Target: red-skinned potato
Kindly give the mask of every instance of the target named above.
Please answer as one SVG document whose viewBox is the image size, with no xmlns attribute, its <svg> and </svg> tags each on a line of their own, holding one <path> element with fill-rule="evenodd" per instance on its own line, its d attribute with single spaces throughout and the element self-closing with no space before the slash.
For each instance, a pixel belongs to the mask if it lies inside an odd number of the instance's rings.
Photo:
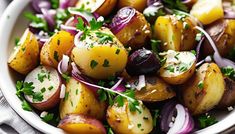
<svg viewBox="0 0 235 134">
<path fill-rule="evenodd" d="M 129 6 L 134 8 L 140 12 L 142 12 L 145 8 L 147 5 L 147 0 L 119 0 L 118 3 L 118 7 L 121 8 Z"/>
<path fill-rule="evenodd" d="M 91 9 L 91 12 L 95 12 L 102 16 L 106 16 L 109 15 L 115 6 L 117 2 L 117 0 L 79 0 L 76 5 L 76 7 L 81 8 L 83 6 L 85 6 L 85 8 L 90 9 Z"/>
<path fill-rule="evenodd" d="M 57 71 L 53 68 L 45 66 L 40 66 L 36 68 L 27 75 L 25 79 L 25 82 L 32 82 L 33 84 L 34 89 L 33 90 L 34 94 L 41 94 L 42 96 L 42 100 L 40 100 L 36 98 L 32 97 L 35 95 L 25 95 L 25 97 L 32 105 L 34 107 L 39 110 L 47 110 L 57 105 L 60 99 L 60 94 L 61 80 L 59 75 Z"/>
<path fill-rule="evenodd" d="M 10 57 L 8 61 L 9 66 L 16 71 L 20 73 L 25 75 L 29 72 L 33 70 L 39 63 L 39 57 L 40 51 L 39 44 L 34 34 L 27 29 L 26 29 L 23 35 L 15 48 L 14 52 L 10 55 Z"/>
<path fill-rule="evenodd" d="M 225 89 L 223 96 L 218 105 L 219 108 L 226 108 L 230 106 L 233 106 L 235 103 L 235 81 L 225 76 L 224 75 Z"/>
<path fill-rule="evenodd" d="M 221 55 L 222 56 L 227 56 L 230 51 L 234 46 L 235 48 L 235 37 L 234 39 L 235 31 L 235 20 L 229 19 L 221 19 L 211 24 L 206 27 L 206 30 L 208 33 L 212 38 L 214 40 L 219 52 Z M 214 52 L 209 42 L 206 40 L 202 46 L 203 46 L 203 54 L 206 55 L 210 55 Z"/>
<path fill-rule="evenodd" d="M 62 129 L 68 133 L 71 134 L 106 134 L 106 131 L 102 123 L 98 120 L 91 118 L 87 116 L 76 114 L 70 114 L 66 116 L 59 122 L 59 123 L 58 127 Z"/>
<path fill-rule="evenodd" d="M 112 23 L 110 24 L 111 30 L 116 36 L 124 46 L 128 46 L 132 48 L 133 49 L 137 49 L 143 47 L 148 39 L 150 39 L 152 35 L 151 34 L 151 29 L 150 25 L 146 20 L 143 14 L 139 12 L 135 9 L 131 7 L 125 7 L 121 9 L 120 9 L 113 19 L 112 18 Z"/>
</svg>

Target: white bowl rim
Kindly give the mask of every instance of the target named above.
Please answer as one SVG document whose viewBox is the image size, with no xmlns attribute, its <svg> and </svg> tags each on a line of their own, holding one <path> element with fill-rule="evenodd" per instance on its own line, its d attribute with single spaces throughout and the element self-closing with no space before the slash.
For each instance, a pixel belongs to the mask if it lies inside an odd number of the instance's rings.
<svg viewBox="0 0 235 134">
<path fill-rule="evenodd" d="M 17 105 L 16 106 L 15 101 L 19 101 L 19 99 L 15 97 L 12 97 L 12 93 L 9 93 L 11 89 L 7 89 L 10 87 L 6 84 L 10 80 L 10 76 L 8 72 L 8 68 L 7 61 L 2 57 L 7 56 L 7 52 L 1 52 L 0 55 L 0 61 L 2 62 L 0 67 L 1 73 L 4 77 L 0 77 L 0 87 L 3 94 L 10 105 L 16 112 L 20 116 L 28 123 L 35 128 L 41 131 L 42 132 L 52 134 L 54 133 L 59 134 L 65 133 L 65 132 L 58 128 L 52 126 L 42 121 L 38 120 L 32 120 L 37 116 L 35 113 L 24 111 L 21 107 L 21 105 Z M 1 41 L 0 50 L 7 50 L 8 45 L 11 34 L 12 31 L 18 17 L 21 13 L 24 8 L 28 5 L 31 0 L 14 0 L 14 1 L 10 3 L 10 4 L 5 11 L 0 20 L 0 39 Z M 235 111 L 233 111 L 233 112 L 217 123 L 211 126 L 201 130 L 194 132 L 197 133 L 203 134 L 214 133 L 219 133 L 224 131 L 229 128 L 231 128 L 234 124 L 235 126 L 235 121 L 232 119 L 235 119 Z M 14 84 L 13 87 L 15 86 Z"/>
</svg>

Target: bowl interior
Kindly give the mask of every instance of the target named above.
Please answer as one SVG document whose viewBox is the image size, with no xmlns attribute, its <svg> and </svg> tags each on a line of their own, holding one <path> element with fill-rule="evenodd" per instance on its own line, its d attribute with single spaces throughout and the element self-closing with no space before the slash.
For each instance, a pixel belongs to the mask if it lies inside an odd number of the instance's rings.
<svg viewBox="0 0 235 134">
<path fill-rule="evenodd" d="M 11 52 L 14 50 L 15 38 L 17 37 L 21 37 L 24 31 L 27 27 L 28 22 L 26 18 L 24 17 L 23 13 L 29 9 L 29 4 L 30 0 L 26 0 L 22 1 L 18 0 L 14 0 L 10 5 L 2 16 L 0 24 L 0 38 L 1 42 L 0 49 L 1 49 L 0 58 L 1 63 L 0 70 L 1 70 L 0 85 L 3 93 L 5 97 L 13 109 L 26 121 L 31 125 L 37 129 L 45 133 L 64 133 L 62 130 L 47 124 L 42 121 L 41 120 L 36 113 L 24 111 L 21 107 L 21 102 L 14 93 L 16 93 L 15 84 L 17 80 L 22 79 L 22 77 L 8 67 L 7 62 Z M 203 133 L 207 134 L 208 132 L 212 133 L 216 133 L 221 132 L 235 124 L 235 111 L 230 112 L 226 111 L 215 111 L 215 110 L 210 113 L 213 115 L 220 121 L 217 123 L 209 127 L 196 132 L 195 133 Z"/>
</svg>

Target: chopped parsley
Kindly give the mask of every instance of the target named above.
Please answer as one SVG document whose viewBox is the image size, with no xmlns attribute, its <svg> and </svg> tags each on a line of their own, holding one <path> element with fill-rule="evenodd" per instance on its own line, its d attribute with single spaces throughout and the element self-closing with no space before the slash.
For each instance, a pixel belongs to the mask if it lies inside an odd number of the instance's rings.
<svg viewBox="0 0 235 134">
<path fill-rule="evenodd" d="M 95 31 L 93 30 L 97 30 L 101 28 L 103 24 L 103 22 L 95 21 L 97 20 L 93 19 L 89 22 L 90 24 L 90 30 Z"/>
<path fill-rule="evenodd" d="M 120 53 L 120 49 L 117 49 L 115 53 L 116 54 L 118 55 Z"/>
<path fill-rule="evenodd" d="M 43 82 L 46 77 L 47 79 L 47 75 L 44 73 L 40 73 L 38 74 L 37 75 L 37 79 L 42 83 Z"/>
<path fill-rule="evenodd" d="M 188 65 L 185 63 L 181 63 L 179 66 L 179 72 L 184 72 L 188 70 Z"/>
<path fill-rule="evenodd" d="M 47 114 L 43 117 L 40 118 L 45 122 L 49 122 L 53 120 L 54 116 L 54 114 L 53 113 L 49 113 Z"/>
<path fill-rule="evenodd" d="M 20 45 L 19 43 L 20 39 L 21 38 L 16 37 L 18 38 L 15 38 L 15 45 L 16 47 Z"/>
<path fill-rule="evenodd" d="M 98 62 L 94 60 L 93 59 L 90 63 L 90 66 L 93 70 L 98 64 Z"/>
<path fill-rule="evenodd" d="M 140 122 L 139 124 L 138 122 L 137 127 L 140 128 L 141 126 Z"/>
<path fill-rule="evenodd" d="M 48 32 L 48 27 L 47 23 L 44 19 L 34 15 L 34 14 L 30 12 L 26 12 L 25 11 L 24 16 L 31 21 L 30 26 L 32 26 L 32 27 L 41 29 L 47 32 Z"/>
<path fill-rule="evenodd" d="M 33 102 L 39 102 L 43 100 L 43 94 L 40 92 L 35 92 L 33 95 Z"/>
<path fill-rule="evenodd" d="M 196 55 L 196 51 L 195 50 L 191 50 L 191 54 L 192 52 L 195 56 Z"/>
<path fill-rule="evenodd" d="M 156 127 L 157 125 L 157 119 L 158 119 L 160 115 L 160 111 L 157 109 L 152 111 L 153 115 L 153 126 Z"/>
<path fill-rule="evenodd" d="M 44 86 L 41 90 L 42 94 L 43 93 L 47 90 L 46 89 Z"/>
<path fill-rule="evenodd" d="M 234 80 L 235 80 L 235 69 L 230 66 L 225 67 L 221 68 L 221 72 L 226 76 Z"/>
<path fill-rule="evenodd" d="M 203 81 L 200 81 L 197 86 L 198 86 L 199 89 L 203 89 L 204 88 L 204 84 Z"/>
<path fill-rule="evenodd" d="M 175 70 L 174 65 L 170 65 L 165 68 L 165 69 L 172 73 L 174 73 Z"/>
<path fill-rule="evenodd" d="M 111 42 L 113 42 L 113 36 L 109 34 L 101 32 L 97 32 L 95 33 L 98 38 L 99 38 L 98 42 L 102 44 L 106 43 L 110 41 Z"/>
<path fill-rule="evenodd" d="M 23 100 L 21 105 L 23 110 L 28 111 L 32 111 L 32 109 L 28 102 L 25 100 Z"/>
<path fill-rule="evenodd" d="M 105 58 L 103 65 L 103 67 L 109 67 L 110 65 L 109 66 L 109 61 L 106 59 Z"/>
<path fill-rule="evenodd" d="M 167 7 L 171 9 L 176 9 L 186 12 L 188 12 L 188 10 L 187 6 L 183 4 L 181 0 L 163 0 L 163 4 Z"/>
<path fill-rule="evenodd" d="M 57 51 L 54 51 L 54 58 L 58 63 L 59 61 L 59 56 Z"/>
<path fill-rule="evenodd" d="M 188 30 L 190 27 L 190 26 L 187 22 L 183 22 L 183 26 L 184 30 Z"/>
<path fill-rule="evenodd" d="M 215 117 L 208 115 L 201 115 L 198 119 L 199 123 L 199 127 L 201 128 L 205 128 L 214 124 L 218 122 Z"/>
<path fill-rule="evenodd" d="M 153 52 L 158 53 L 160 49 L 161 41 L 162 40 L 156 40 L 152 39 L 151 42 L 151 47 L 153 51 Z"/>
<path fill-rule="evenodd" d="M 68 100 L 69 92 L 66 92 L 65 94 L 64 101 Z"/>
<path fill-rule="evenodd" d="M 57 9 L 59 6 L 59 0 L 50 0 L 52 8 L 55 9 Z"/>
<path fill-rule="evenodd" d="M 66 74 L 62 74 L 62 78 L 68 83 L 70 79 L 70 76 Z"/>
<path fill-rule="evenodd" d="M 50 86 L 48 89 L 50 92 L 53 88 L 53 86 Z"/>
</svg>

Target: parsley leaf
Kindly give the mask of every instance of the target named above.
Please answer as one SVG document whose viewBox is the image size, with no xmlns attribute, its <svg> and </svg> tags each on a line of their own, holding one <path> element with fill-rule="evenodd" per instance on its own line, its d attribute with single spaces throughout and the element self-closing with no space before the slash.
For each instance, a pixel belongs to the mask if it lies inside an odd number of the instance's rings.
<svg viewBox="0 0 235 134">
<path fill-rule="evenodd" d="M 20 39 L 21 38 L 16 37 L 18 38 L 15 38 L 15 45 L 16 47 L 20 45 L 19 43 Z"/>
<path fill-rule="evenodd" d="M 234 80 L 235 80 L 235 69 L 230 66 L 225 67 L 221 68 L 221 72 L 226 76 Z"/>
<path fill-rule="evenodd" d="M 41 92 L 37 92 L 33 94 L 33 102 L 39 102 L 43 100 L 43 94 Z"/>
<path fill-rule="evenodd" d="M 158 119 L 160 115 L 160 111 L 157 109 L 155 110 L 153 110 L 153 126 L 156 127 L 157 125 L 157 119 Z"/>
<path fill-rule="evenodd" d="M 44 80 L 44 78 L 47 78 L 47 75 L 44 73 L 41 73 L 37 74 L 37 76 L 38 80 L 42 83 Z"/>
<path fill-rule="evenodd" d="M 54 116 L 54 114 L 53 113 L 49 113 L 47 114 L 43 117 L 41 117 L 44 122 L 49 122 L 53 120 Z"/>
<path fill-rule="evenodd" d="M 103 65 L 103 67 L 109 67 L 110 65 L 109 66 L 109 61 L 106 59 L 105 58 Z"/>
<path fill-rule="evenodd" d="M 163 4 L 167 7 L 171 9 L 177 9 L 181 10 L 185 12 L 188 12 L 188 10 L 187 6 L 183 4 L 181 0 L 163 0 Z"/>
<path fill-rule="evenodd" d="M 70 76 L 66 74 L 62 74 L 62 78 L 68 83 L 70 79 Z M 53 87 L 52 86 L 52 88 L 53 88 Z"/>
<path fill-rule="evenodd" d="M 32 109 L 28 102 L 25 100 L 24 99 L 22 103 L 21 106 L 22 104 L 22 109 L 26 111 L 32 111 Z"/>
<path fill-rule="evenodd" d="M 151 42 L 151 47 L 153 51 L 153 52 L 158 53 L 160 49 L 161 41 L 162 40 L 156 40 L 152 39 Z"/>
<path fill-rule="evenodd" d="M 32 13 L 30 12 L 26 12 L 25 11 L 24 16 L 31 21 L 30 26 L 32 26 L 32 27 L 41 29 L 47 32 L 48 31 L 48 27 L 47 22 L 43 19 L 36 16 Z"/>
<path fill-rule="evenodd" d="M 78 23 L 76 24 L 76 28 L 79 30 L 83 31 L 87 28 L 85 28 L 83 19 L 80 17 L 78 19 Z"/>
<path fill-rule="evenodd" d="M 204 88 L 204 84 L 203 81 L 200 81 L 197 86 L 198 86 L 199 89 L 203 89 Z"/>
<path fill-rule="evenodd" d="M 91 30 L 97 30 L 101 28 L 103 24 L 103 22 L 99 22 L 97 21 L 93 18 L 89 23 L 90 23 L 90 26 Z"/>
<path fill-rule="evenodd" d="M 113 36 L 109 34 L 101 32 L 97 32 L 95 33 L 96 35 L 99 39 L 99 41 L 98 39 L 99 43 L 103 44 L 108 42 L 109 41 L 113 42 Z"/>
<path fill-rule="evenodd" d="M 57 9 L 59 6 L 59 0 L 50 0 L 52 8 L 55 9 Z"/>
<path fill-rule="evenodd" d="M 98 64 L 98 62 L 94 60 L 93 59 L 90 63 L 90 66 L 93 70 Z"/>
<path fill-rule="evenodd" d="M 199 123 L 199 127 L 201 128 L 205 128 L 214 124 L 218 122 L 215 117 L 207 115 L 203 115 L 198 118 Z"/>
</svg>

